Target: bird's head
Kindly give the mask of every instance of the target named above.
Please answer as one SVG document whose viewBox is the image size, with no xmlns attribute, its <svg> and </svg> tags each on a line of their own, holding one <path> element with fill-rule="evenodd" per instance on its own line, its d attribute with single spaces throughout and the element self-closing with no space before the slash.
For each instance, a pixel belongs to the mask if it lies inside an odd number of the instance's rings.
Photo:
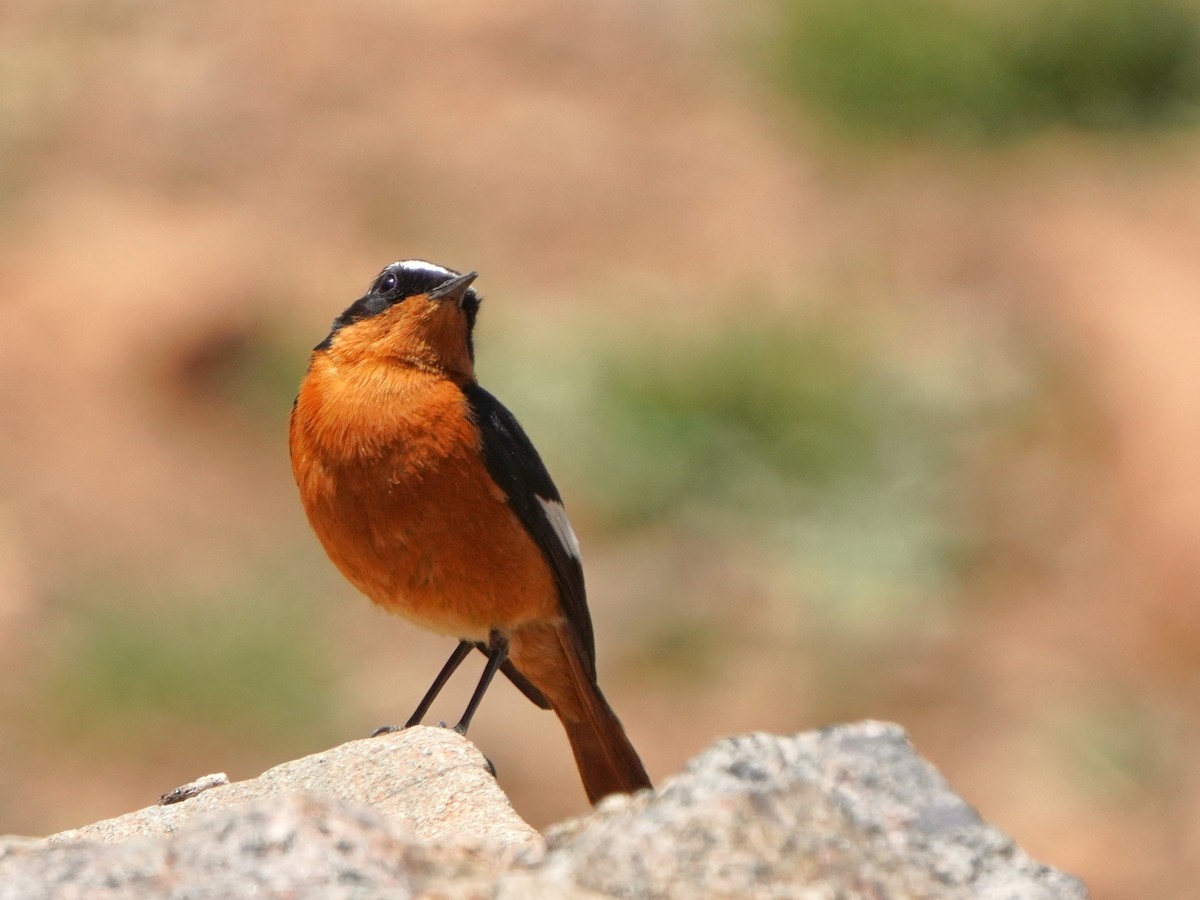
<svg viewBox="0 0 1200 900">
<path fill-rule="evenodd" d="M 355 301 L 334 320 L 330 333 L 314 350 L 318 353 L 327 353 L 338 360 L 351 363 L 359 361 L 389 362 L 431 370 L 468 381 L 474 378 L 472 333 L 481 300 L 471 286 L 477 276 L 475 272 L 464 274 L 421 260 L 404 260 L 387 265 L 375 279 L 367 293 Z"/>
</svg>

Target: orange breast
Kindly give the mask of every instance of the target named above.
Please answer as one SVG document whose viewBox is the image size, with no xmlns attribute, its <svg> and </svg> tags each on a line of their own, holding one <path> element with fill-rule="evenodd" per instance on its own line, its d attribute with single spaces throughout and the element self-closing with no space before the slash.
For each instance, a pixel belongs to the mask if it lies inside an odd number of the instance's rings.
<svg viewBox="0 0 1200 900">
<path fill-rule="evenodd" d="M 351 582 L 375 602 L 426 627 L 458 637 L 484 640 L 492 627 L 509 631 L 527 623 L 559 619 L 557 590 L 546 561 L 486 471 L 465 397 L 456 385 L 423 372 L 394 368 L 341 374 L 333 364 L 318 355 L 303 384 L 292 419 L 290 436 L 293 469 L 310 523 L 332 561 Z"/>
</svg>

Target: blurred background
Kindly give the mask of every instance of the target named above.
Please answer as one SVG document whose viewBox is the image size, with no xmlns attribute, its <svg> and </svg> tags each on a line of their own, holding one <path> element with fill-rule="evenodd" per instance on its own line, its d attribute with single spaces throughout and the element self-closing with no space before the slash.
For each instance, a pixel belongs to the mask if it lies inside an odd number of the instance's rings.
<svg viewBox="0 0 1200 900">
<path fill-rule="evenodd" d="M 336 574 L 307 528 L 287 463 L 286 418 L 311 348 L 386 262 L 416 256 L 480 274 L 479 377 L 521 417 L 559 483 L 583 545 L 605 689 L 657 780 L 722 735 L 757 730 L 787 733 L 870 716 L 899 722 L 963 795 L 1038 858 L 1083 876 L 1097 898 L 1183 897 L 1200 875 L 1200 130 L 1200 7 L 1184 0 L 826 0 L 432 4 L 7 0 L 0 20 L 0 832 L 43 834 L 153 803 L 161 792 L 212 770 L 239 779 L 407 717 L 451 646 L 373 608 Z M 558 723 L 499 682 L 471 730 L 522 815 L 540 827 L 587 809 Z M 434 717 L 455 720 L 474 682 L 474 664 L 435 706 Z"/>
</svg>

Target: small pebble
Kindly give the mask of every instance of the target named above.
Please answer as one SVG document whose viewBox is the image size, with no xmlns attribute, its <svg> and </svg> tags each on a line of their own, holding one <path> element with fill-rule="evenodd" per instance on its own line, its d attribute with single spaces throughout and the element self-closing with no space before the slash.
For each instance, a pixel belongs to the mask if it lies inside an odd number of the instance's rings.
<svg viewBox="0 0 1200 900">
<path fill-rule="evenodd" d="M 176 788 L 162 795 L 159 800 L 159 805 L 163 806 L 181 802 L 197 795 L 211 788 L 229 784 L 228 776 L 224 773 L 214 773 L 200 778 L 194 781 Z"/>
</svg>

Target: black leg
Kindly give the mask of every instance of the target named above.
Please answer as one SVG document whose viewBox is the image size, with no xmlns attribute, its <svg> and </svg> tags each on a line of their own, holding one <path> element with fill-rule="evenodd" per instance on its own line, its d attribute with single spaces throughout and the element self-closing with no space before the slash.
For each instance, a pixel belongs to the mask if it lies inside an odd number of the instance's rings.
<svg viewBox="0 0 1200 900">
<path fill-rule="evenodd" d="M 507 659 L 508 655 L 509 640 L 497 630 L 490 631 L 488 647 L 488 660 L 479 682 L 460 721 L 453 729 L 459 733 L 465 735 L 470 723 L 488 688 L 496 673 Z"/>
<path fill-rule="evenodd" d="M 434 681 L 405 726 L 406 728 L 415 726 L 421 721 L 436 697 L 462 662 L 472 650 L 474 644 L 465 640 L 461 640 Z"/>
<path fill-rule="evenodd" d="M 549 701 L 541 691 L 537 688 L 521 673 L 515 667 L 509 658 L 501 665 L 501 670 L 520 691 L 539 708 L 546 710 L 553 708 Z"/>
<path fill-rule="evenodd" d="M 414 712 L 404 727 L 408 728 L 419 724 L 438 694 L 462 662 L 474 647 L 473 643 L 465 640 L 461 640 L 439 673 Z M 373 733 L 371 737 L 400 730 L 395 726 L 382 726 Z"/>
</svg>

